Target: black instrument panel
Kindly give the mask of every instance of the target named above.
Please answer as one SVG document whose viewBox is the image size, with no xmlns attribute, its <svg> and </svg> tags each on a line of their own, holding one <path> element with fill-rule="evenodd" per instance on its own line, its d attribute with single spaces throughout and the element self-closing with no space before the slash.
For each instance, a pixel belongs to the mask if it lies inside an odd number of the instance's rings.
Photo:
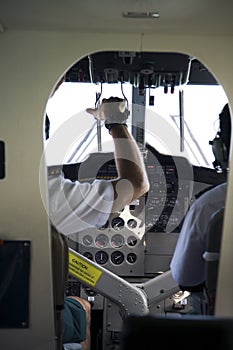
<svg viewBox="0 0 233 350">
<path fill-rule="evenodd" d="M 188 206 L 190 195 L 191 167 L 185 159 L 179 157 L 179 160 L 156 152 L 148 145 L 145 157 L 145 164 L 150 184 L 150 188 L 149 192 L 125 208 L 121 212 L 113 213 L 103 227 L 98 228 L 90 228 L 77 234 L 78 240 L 70 243 L 72 248 L 79 251 L 83 255 L 114 272 L 122 276 L 140 276 L 144 275 L 144 264 L 146 244 L 146 235 L 151 234 L 171 232 L 175 232 L 179 231 L 185 211 Z M 80 168 L 80 163 L 62 166 L 65 177 L 72 180 L 87 181 L 94 181 L 95 178 L 102 179 L 114 179 L 117 175 L 113 153 L 93 153 Z M 179 179 L 179 167 L 183 168 L 182 173 L 183 179 Z"/>
<path fill-rule="evenodd" d="M 167 249 L 165 266 L 169 266 L 169 258 L 172 254 L 176 240 L 180 232 L 185 215 L 195 197 L 198 187 L 198 181 L 206 187 L 223 181 L 222 176 L 215 176 L 216 172 L 209 169 L 202 169 L 200 179 L 198 177 L 198 171 L 183 157 L 177 157 L 160 154 L 151 145 L 146 145 L 146 152 L 144 152 L 144 160 L 150 184 L 149 192 L 119 212 L 111 214 L 107 222 L 101 228 L 91 228 L 77 233 L 78 240 L 74 241 L 70 240 L 70 246 L 85 256 L 121 276 L 142 276 L 145 272 L 145 259 L 151 259 L 153 253 L 150 248 L 163 242 L 160 251 Z M 113 153 L 104 153 L 100 152 L 91 154 L 83 163 L 63 165 L 64 176 L 74 181 L 94 181 L 94 179 L 114 179 L 117 175 Z M 150 271 L 153 264 L 149 265 Z M 150 241 L 150 247 L 146 246 Z"/>
<path fill-rule="evenodd" d="M 96 84 L 101 83 L 128 83 L 142 90 L 149 87 L 155 87 L 163 86 L 166 90 L 168 87 L 172 89 L 176 86 L 186 84 L 203 84 L 214 85 L 218 83 L 209 70 L 198 60 L 186 54 L 174 52 L 152 52 L 106 51 L 94 53 L 85 57 L 71 67 L 66 74 L 66 81 L 71 82 L 92 82 Z"/>
</svg>

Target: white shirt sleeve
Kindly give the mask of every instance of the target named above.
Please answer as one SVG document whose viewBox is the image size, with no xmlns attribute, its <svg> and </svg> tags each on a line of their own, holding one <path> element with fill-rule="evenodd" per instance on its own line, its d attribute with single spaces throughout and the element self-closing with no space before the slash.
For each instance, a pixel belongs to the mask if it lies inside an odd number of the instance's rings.
<svg viewBox="0 0 233 350">
<path fill-rule="evenodd" d="M 71 181 L 61 176 L 49 176 L 48 180 L 49 194 L 49 215 L 51 223 L 55 226 L 57 230 L 65 235 L 69 235 L 86 229 L 92 227 L 100 227 L 104 225 L 108 219 L 109 215 L 111 211 L 114 199 L 114 191 L 111 181 L 97 180 L 91 183 L 86 182 L 81 184 L 79 181 Z"/>
</svg>

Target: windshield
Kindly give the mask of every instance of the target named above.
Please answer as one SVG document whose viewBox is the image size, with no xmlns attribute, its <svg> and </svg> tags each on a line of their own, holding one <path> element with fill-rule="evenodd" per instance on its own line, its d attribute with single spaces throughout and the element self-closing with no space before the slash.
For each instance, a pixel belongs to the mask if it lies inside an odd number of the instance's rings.
<svg viewBox="0 0 233 350">
<path fill-rule="evenodd" d="M 162 87 L 146 90 L 145 121 L 145 142 L 150 144 L 163 154 L 186 156 L 193 165 L 213 168 L 212 163 L 214 158 L 209 141 L 214 138 L 219 128 L 218 117 L 223 107 L 228 101 L 223 88 L 219 85 L 185 85 L 175 89 L 173 93 L 169 92 L 165 93 Z M 104 84 L 78 83 L 64 82 L 54 96 L 49 99 L 46 112 L 50 120 L 50 141 L 53 145 L 50 150 L 46 147 L 47 164 L 71 163 L 83 161 L 90 153 L 102 151 L 107 152 L 113 151 L 112 139 L 105 130 L 98 137 L 96 123 L 92 117 L 85 112 L 86 108 L 95 106 L 97 93 L 101 93 L 101 99 L 113 96 L 125 97 L 128 101 L 129 110 L 132 111 L 132 86 L 128 84 Z M 170 133 L 162 132 L 158 120 L 162 120 L 178 135 L 172 141 L 172 146 L 168 146 Z M 181 91 L 183 98 L 183 129 L 184 141 L 182 150 L 180 136 L 181 121 L 180 116 L 180 99 Z"/>
</svg>

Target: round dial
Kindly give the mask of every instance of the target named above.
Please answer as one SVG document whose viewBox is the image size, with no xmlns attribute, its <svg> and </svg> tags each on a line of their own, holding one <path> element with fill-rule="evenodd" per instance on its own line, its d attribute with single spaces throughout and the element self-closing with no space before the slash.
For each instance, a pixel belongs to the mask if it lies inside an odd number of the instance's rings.
<svg viewBox="0 0 233 350">
<path fill-rule="evenodd" d="M 129 219 L 127 223 L 128 227 L 132 228 L 136 228 L 137 226 L 137 221 L 134 219 L 130 219 L 130 221 Z"/>
<path fill-rule="evenodd" d="M 119 217 L 115 217 L 114 219 L 113 217 L 112 224 L 112 228 L 117 231 L 121 230 L 122 228 L 123 230 L 124 224 L 125 224 L 123 219 Z"/>
<path fill-rule="evenodd" d="M 93 239 L 92 236 L 88 235 L 85 235 L 83 238 L 83 243 L 85 246 L 89 246 L 93 243 Z"/>
<path fill-rule="evenodd" d="M 98 264 L 102 265 L 106 263 L 108 260 L 108 254 L 104 251 L 98 251 L 95 255 L 95 260 Z"/>
<path fill-rule="evenodd" d="M 132 247 L 136 245 L 137 243 L 137 238 L 133 236 L 129 236 L 127 239 L 127 242 L 128 246 Z"/>
<path fill-rule="evenodd" d="M 136 262 L 137 258 L 136 254 L 134 253 L 129 253 L 127 256 L 127 261 L 132 264 Z"/>
<path fill-rule="evenodd" d="M 125 242 L 124 238 L 123 236 L 119 234 L 116 234 L 112 236 L 111 241 L 111 245 L 115 248 L 119 248 L 123 246 Z"/>
<path fill-rule="evenodd" d="M 96 246 L 100 248 L 103 248 L 107 246 L 109 242 L 109 239 L 107 235 L 103 234 L 100 234 L 96 237 L 95 242 Z"/>
<path fill-rule="evenodd" d="M 124 254 L 120 251 L 116 251 L 111 254 L 111 259 L 112 263 L 116 265 L 120 265 L 124 260 Z"/>
</svg>

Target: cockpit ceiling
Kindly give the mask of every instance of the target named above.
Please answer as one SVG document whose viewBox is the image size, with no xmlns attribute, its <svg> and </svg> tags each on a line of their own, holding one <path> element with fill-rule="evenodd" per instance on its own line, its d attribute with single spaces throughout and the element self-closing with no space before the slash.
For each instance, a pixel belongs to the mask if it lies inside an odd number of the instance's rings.
<svg viewBox="0 0 233 350">
<path fill-rule="evenodd" d="M 229 0 L 165 0 L 161 1 L 157 0 L 88 0 L 83 1 L 75 0 L 9 0 L 0 2 L 0 31 L 9 30 L 50 30 L 55 31 L 59 30 L 72 31 L 99 32 L 106 33 L 110 32 L 119 33 L 140 33 L 167 34 L 172 35 L 176 34 L 183 35 L 233 35 L 233 23 L 232 19 L 233 7 L 233 1 Z M 153 17 L 153 13 L 159 14 Z"/>
<path fill-rule="evenodd" d="M 66 74 L 66 80 L 72 82 L 114 83 L 129 83 L 135 86 L 145 88 L 149 87 L 156 88 L 162 86 L 171 88 L 182 85 L 189 84 L 214 85 L 218 83 L 213 76 L 203 64 L 197 60 L 185 54 L 167 52 L 152 53 L 154 52 L 116 52 L 103 52 L 90 55 L 77 62 Z"/>
</svg>

